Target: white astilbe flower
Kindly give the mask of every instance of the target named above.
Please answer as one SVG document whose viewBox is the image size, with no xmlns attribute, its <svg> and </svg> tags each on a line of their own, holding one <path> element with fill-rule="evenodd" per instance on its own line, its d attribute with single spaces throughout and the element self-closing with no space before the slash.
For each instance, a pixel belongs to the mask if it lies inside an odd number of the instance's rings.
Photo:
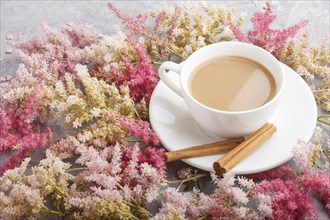
<svg viewBox="0 0 330 220">
<path fill-rule="evenodd" d="M 91 131 L 84 131 L 82 132 L 77 134 L 77 137 L 80 142 L 83 143 L 90 141 L 92 139 L 93 135 Z"/>
<path fill-rule="evenodd" d="M 4 173 L 2 177 L 0 177 L 0 189 L 4 191 L 8 190 L 13 184 L 21 182 L 25 176 L 24 174 L 31 159 L 32 158 L 27 158 L 25 159 L 24 159 L 20 166 L 16 168 L 8 170 Z"/>
<path fill-rule="evenodd" d="M 246 188 L 247 189 L 252 189 L 250 188 L 254 187 L 255 184 L 253 180 L 251 179 L 249 179 L 243 176 L 237 176 L 236 178 L 238 182 L 239 185 Z"/>
<path fill-rule="evenodd" d="M 258 210 L 260 215 L 264 217 L 270 217 L 272 214 L 272 206 L 271 208 L 272 199 L 270 195 L 265 195 L 267 194 L 258 193 L 256 197 L 257 198 Z"/>
<path fill-rule="evenodd" d="M 309 142 L 309 143 L 306 142 L 302 140 L 298 140 L 297 143 L 293 149 L 293 159 L 296 164 L 300 167 L 302 168 L 311 167 L 310 158 L 312 156 L 312 152 L 313 144 Z"/>
<path fill-rule="evenodd" d="M 77 103 L 77 97 L 74 95 L 70 95 L 70 97 L 69 95 L 66 101 L 68 103 L 66 104 L 73 105 Z"/>
</svg>

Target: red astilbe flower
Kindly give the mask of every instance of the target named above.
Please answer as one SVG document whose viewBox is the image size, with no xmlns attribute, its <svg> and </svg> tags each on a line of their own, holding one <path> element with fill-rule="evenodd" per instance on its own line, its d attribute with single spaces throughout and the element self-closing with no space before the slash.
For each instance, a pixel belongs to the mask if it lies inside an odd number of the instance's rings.
<svg viewBox="0 0 330 220">
<path fill-rule="evenodd" d="M 294 37 L 298 32 L 300 30 L 308 24 L 308 21 L 303 21 L 299 23 L 285 29 L 273 29 L 269 26 L 276 20 L 276 15 L 274 15 L 270 8 L 270 5 L 267 5 L 264 12 L 256 12 L 251 19 L 253 25 L 253 29 L 248 31 L 248 34 L 245 36 L 239 28 L 232 25 L 228 24 L 231 29 L 236 36 L 239 41 L 250 43 L 263 48 L 274 54 L 276 56 L 279 49 L 283 48 L 287 40 Z"/>
</svg>

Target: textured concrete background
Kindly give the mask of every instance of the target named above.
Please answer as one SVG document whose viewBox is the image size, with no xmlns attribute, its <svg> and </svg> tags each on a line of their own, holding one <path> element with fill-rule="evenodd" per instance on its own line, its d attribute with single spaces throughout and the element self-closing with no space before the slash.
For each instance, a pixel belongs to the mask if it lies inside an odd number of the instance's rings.
<svg viewBox="0 0 330 220">
<path fill-rule="evenodd" d="M 53 27 L 60 27 L 69 22 L 93 24 L 96 28 L 104 33 L 108 34 L 112 33 L 112 28 L 114 24 L 119 24 L 119 21 L 106 6 L 107 1 L 30 1 L 17 1 L 1 0 L 1 39 L 0 56 L 4 59 L 1 64 L 0 75 L 13 74 L 16 70 L 16 63 L 18 62 L 14 54 L 6 55 L 5 51 L 8 47 L 5 39 L 6 35 L 11 34 L 15 36 L 14 40 L 19 41 L 29 39 L 30 37 L 41 33 L 40 22 L 44 21 L 49 25 Z M 283 27 L 287 27 L 305 19 L 309 20 L 313 27 L 312 42 L 320 43 L 329 29 L 329 0 L 321 1 L 270 1 L 273 10 L 279 16 L 274 26 Z M 144 10 L 149 9 L 161 8 L 167 5 L 173 5 L 184 4 L 184 2 L 174 1 L 115 1 L 115 4 L 120 8 L 133 14 L 136 14 Z M 250 1 L 205 1 L 210 5 L 225 5 L 230 8 L 234 7 L 237 8 L 237 16 L 242 12 L 246 12 L 249 19 L 255 11 L 260 11 L 265 5 L 265 1 L 248 0 Z M 244 27 L 249 27 L 250 22 L 246 20 Z"/>
<path fill-rule="evenodd" d="M 6 36 L 13 33 L 15 41 L 23 41 L 28 39 L 35 35 L 41 34 L 40 22 L 44 21 L 52 27 L 60 27 L 70 22 L 92 24 L 100 31 L 106 34 L 111 34 L 113 25 L 121 23 L 106 6 L 107 1 L 28 1 L 17 1 L 1 0 L 0 10 L 1 14 L 0 56 L 3 60 L 0 63 L 0 75 L 15 74 L 19 61 L 14 54 L 5 54 L 6 49 L 10 48 L 6 43 Z M 319 1 L 268 1 L 272 6 L 272 10 L 277 14 L 278 18 L 273 26 L 282 27 L 287 27 L 305 19 L 309 20 L 313 27 L 312 42 L 319 44 L 329 32 L 329 0 Z M 115 4 L 120 8 L 133 14 L 137 14 L 147 9 L 152 9 L 161 8 L 167 5 L 172 5 L 185 4 L 185 2 L 171 1 L 115 1 Z M 208 5 L 224 5 L 237 8 L 237 17 L 242 12 L 247 12 L 246 19 L 250 18 L 255 11 L 260 11 L 265 5 L 265 1 L 247 0 L 249 1 L 206 1 Z M 182 162 L 175 162 L 169 168 L 169 178 L 173 177 L 178 167 L 187 166 Z M 328 219 L 322 206 L 318 204 L 319 216 L 319 220 Z M 250 23 L 247 19 L 243 28 L 248 28 Z M 0 157 L 0 164 L 3 162 Z"/>
</svg>

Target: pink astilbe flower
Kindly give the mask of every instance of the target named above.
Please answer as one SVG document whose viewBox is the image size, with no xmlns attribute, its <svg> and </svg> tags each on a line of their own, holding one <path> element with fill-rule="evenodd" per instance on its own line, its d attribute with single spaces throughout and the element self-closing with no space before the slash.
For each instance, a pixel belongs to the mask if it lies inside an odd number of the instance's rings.
<svg viewBox="0 0 330 220">
<path fill-rule="evenodd" d="M 75 65 L 81 62 L 85 62 L 80 52 L 82 47 L 88 46 L 93 43 L 96 43 L 98 39 L 96 31 L 89 26 L 67 27 L 63 29 L 63 33 L 50 28 L 47 24 L 41 22 L 41 26 L 46 36 L 46 39 L 41 37 L 36 37 L 26 42 L 20 43 L 11 43 L 16 49 L 18 55 L 31 71 L 34 75 L 34 72 L 43 72 L 44 76 L 50 73 L 59 73 L 61 77 L 66 72 L 74 74 L 74 69 Z M 40 77 L 44 79 L 48 77 Z M 44 72 L 40 70 L 45 69 Z"/>
<path fill-rule="evenodd" d="M 162 175 L 159 174 L 156 168 L 146 162 L 140 162 L 139 160 L 140 150 L 138 145 L 132 146 L 122 146 L 118 145 L 107 147 L 100 151 L 98 151 L 92 147 L 88 147 L 81 145 L 77 150 L 80 155 L 76 162 L 83 165 L 87 166 L 88 170 L 81 172 L 78 177 L 88 181 L 91 192 L 88 196 L 96 196 L 111 202 L 131 201 L 133 199 L 141 204 L 145 205 L 155 200 L 158 194 L 159 187 L 162 185 Z M 79 192 L 77 192 L 77 197 L 81 196 Z"/>
<path fill-rule="evenodd" d="M 154 147 L 148 147 L 139 151 L 139 162 L 142 163 L 146 162 L 147 163 L 156 168 L 158 172 L 161 176 L 165 177 L 166 173 L 166 163 L 164 157 L 164 155 L 165 149 L 157 149 Z"/>
<path fill-rule="evenodd" d="M 109 4 L 108 2 L 108 6 L 118 18 L 124 21 L 127 29 L 132 30 L 132 32 L 143 34 L 147 34 L 148 32 L 148 28 L 146 25 L 142 25 L 140 24 L 144 24 L 146 17 L 141 14 L 137 16 L 137 19 L 135 19 L 128 13 L 123 12 L 123 11 L 118 9 L 111 1 Z M 141 22 L 142 20 L 142 23 Z"/>
<path fill-rule="evenodd" d="M 109 71 L 103 73 L 96 72 L 95 75 L 99 78 L 103 79 L 108 82 L 116 83 L 118 86 L 125 85 L 129 87 L 130 91 L 130 95 L 135 102 L 137 103 L 144 99 L 148 105 L 153 91 L 159 80 L 158 71 L 152 64 L 152 62 L 145 48 L 133 39 L 129 38 L 127 40 L 133 48 L 137 58 L 133 57 L 127 57 L 123 54 L 121 57 L 124 63 L 124 67 L 110 67 Z"/>
<path fill-rule="evenodd" d="M 67 26 L 62 29 L 62 32 L 67 35 L 70 39 L 72 44 L 72 46 L 76 46 L 80 48 L 85 48 L 83 47 L 89 46 L 94 43 L 97 43 L 98 41 L 98 34 L 93 26 L 84 25 L 82 26 Z"/>
<path fill-rule="evenodd" d="M 228 193 L 214 193 L 216 194 L 212 194 L 211 197 L 214 201 L 216 205 L 210 210 L 211 216 L 212 214 L 212 219 L 216 220 L 217 219 L 233 219 L 237 218 L 238 220 L 239 216 L 238 214 L 235 210 L 235 206 L 236 204 L 234 201 L 234 197 L 232 194 Z"/>
<path fill-rule="evenodd" d="M 193 191 L 185 192 L 180 192 L 174 188 L 170 187 L 160 193 L 161 203 L 162 201 L 161 207 L 159 211 L 151 220 L 174 219 L 197 219 L 207 217 L 210 213 L 215 204 L 213 199 L 203 193 L 202 193 L 195 189 Z"/>
<path fill-rule="evenodd" d="M 306 216 L 310 219 L 317 219 L 316 210 L 311 194 L 306 193 L 305 191 L 300 189 L 298 185 L 292 181 L 285 181 L 278 179 L 270 181 L 265 180 L 256 186 L 253 193 L 268 193 L 272 195 L 272 215 L 271 219 L 304 219 Z"/>
<path fill-rule="evenodd" d="M 302 184 L 304 188 L 309 189 L 314 192 L 316 193 L 316 194 L 321 200 L 325 205 L 325 207 L 327 211 L 328 216 L 330 216 L 330 176 L 320 172 L 311 173 L 310 170 L 306 169 L 304 171 L 304 176 L 301 180 L 301 184 Z"/>
<path fill-rule="evenodd" d="M 330 207 L 326 205 L 330 202 L 330 185 L 329 176 L 323 173 L 319 172 L 312 173 L 310 169 L 306 168 L 301 171 L 294 170 L 288 166 L 284 166 L 279 168 L 268 171 L 258 174 L 252 175 L 253 178 L 262 180 L 256 187 L 254 192 L 261 192 L 270 194 L 272 197 L 273 218 L 275 219 L 283 217 L 287 214 L 292 219 L 303 218 L 307 216 L 311 219 L 316 219 L 316 213 L 315 206 L 312 199 L 312 194 L 316 194 L 325 203 L 328 214 L 330 214 Z M 287 203 L 290 205 L 288 209 L 283 208 Z"/>
<path fill-rule="evenodd" d="M 35 90 L 26 96 L 24 100 L 17 100 L 16 104 L 13 99 L 6 103 L 2 103 L 4 109 L 0 108 L 0 155 L 7 151 L 18 151 L 18 154 L 12 156 L 0 169 L 0 176 L 8 169 L 19 165 L 19 161 L 26 157 L 30 151 L 36 148 L 40 148 L 48 147 L 52 141 L 52 131 L 48 128 L 43 128 L 46 122 L 45 121 L 41 122 L 38 112 L 40 108 L 40 101 L 39 89 L 35 87 Z"/>
<path fill-rule="evenodd" d="M 253 25 L 253 29 L 248 31 L 247 37 L 240 30 L 240 29 L 232 25 L 229 26 L 239 41 L 250 43 L 256 45 L 265 49 L 272 53 L 276 56 L 277 50 L 282 49 L 289 38 L 293 38 L 298 32 L 309 23 L 307 21 L 303 21 L 290 27 L 286 29 L 271 29 L 270 26 L 276 19 L 276 15 L 272 12 L 268 4 L 264 12 L 256 12 L 253 16 L 251 20 Z"/>
<path fill-rule="evenodd" d="M 266 216 L 264 213 L 258 213 L 253 210 L 247 206 L 250 199 L 248 196 L 247 190 L 251 190 L 252 183 L 246 179 L 240 178 L 236 178 L 234 172 L 227 172 L 223 177 L 219 179 L 213 172 L 211 175 L 212 179 L 217 187 L 214 193 L 209 196 L 214 200 L 214 205 L 210 211 L 212 219 L 236 219 L 234 218 L 243 219 L 259 219 Z M 237 185 L 235 185 L 236 181 L 244 187 L 240 187 Z"/>
<path fill-rule="evenodd" d="M 45 50 L 46 42 L 44 38 L 40 36 L 34 36 L 29 40 L 25 42 L 17 43 L 12 42 L 11 45 L 13 45 L 15 48 L 20 50 L 28 55 L 39 53 L 43 53 Z"/>
<path fill-rule="evenodd" d="M 116 123 L 118 123 L 129 131 L 135 136 L 142 139 L 145 144 L 152 144 L 155 146 L 159 145 L 160 142 L 158 137 L 152 130 L 149 122 L 132 118 L 127 116 L 123 116 L 115 117 L 111 116 L 109 117 L 113 118 Z"/>
<path fill-rule="evenodd" d="M 297 172 L 294 170 L 289 166 L 280 166 L 280 167 L 263 172 L 249 175 L 249 178 L 256 180 L 261 180 L 259 181 L 266 180 L 272 180 L 276 179 L 289 180 L 297 177 Z"/>
<path fill-rule="evenodd" d="M 19 166 L 24 159 L 25 158 L 28 156 L 29 149 L 25 149 L 23 150 L 17 154 L 10 157 L 0 168 L 0 177 L 8 170 L 12 169 Z"/>
<path fill-rule="evenodd" d="M 144 148 L 137 151 L 138 147 L 136 143 L 133 147 L 125 146 L 124 148 L 122 161 L 123 161 L 122 165 L 122 169 L 124 170 L 129 166 L 132 161 L 136 161 L 134 162 L 139 164 L 143 163 L 146 163 L 152 167 L 156 169 L 160 176 L 164 177 L 166 173 L 166 163 L 163 155 L 165 150 L 163 149 L 158 149 L 151 147 Z M 135 175 L 130 175 L 133 176 Z"/>
<path fill-rule="evenodd" d="M 167 10 L 165 9 L 159 12 L 157 16 L 154 18 L 147 12 L 140 14 L 138 14 L 135 18 L 131 15 L 123 11 L 118 8 L 112 3 L 108 3 L 109 9 L 121 20 L 125 27 L 128 32 L 128 37 L 136 36 L 145 38 L 145 42 L 146 48 L 148 53 L 156 56 L 157 58 L 166 57 L 169 53 L 168 47 L 175 43 L 176 39 L 174 31 L 178 28 L 179 19 L 182 11 L 182 7 L 176 7 L 173 12 L 169 15 Z M 150 23 L 154 23 L 154 27 L 150 27 Z M 148 19 L 152 19 L 152 22 L 148 22 Z"/>
</svg>

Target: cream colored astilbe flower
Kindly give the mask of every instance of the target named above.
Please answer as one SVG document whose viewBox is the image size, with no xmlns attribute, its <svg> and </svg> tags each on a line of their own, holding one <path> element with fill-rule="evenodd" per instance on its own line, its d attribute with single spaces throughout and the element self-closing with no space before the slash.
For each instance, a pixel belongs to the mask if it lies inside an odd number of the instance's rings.
<svg viewBox="0 0 330 220">
<path fill-rule="evenodd" d="M 330 111 L 330 73 L 329 69 L 330 63 L 330 52 L 328 47 L 329 43 L 329 37 L 327 37 L 321 45 L 317 46 L 310 44 L 310 31 L 300 33 L 300 35 L 294 38 L 286 43 L 283 49 L 278 51 L 278 59 L 288 65 L 304 78 L 310 85 L 313 90 L 314 95 L 318 103 L 322 105 L 323 110 Z M 315 88 L 313 79 L 317 77 L 321 79 L 323 83 L 321 87 Z"/>
<path fill-rule="evenodd" d="M 74 81 L 71 75 L 67 74 L 65 77 L 65 85 L 60 81 L 53 86 L 46 87 L 44 93 L 45 105 L 50 107 L 55 119 L 59 119 L 64 116 L 67 125 L 71 124 L 73 127 L 78 128 L 82 126 L 82 124 L 90 122 L 97 118 L 95 112 L 97 108 L 97 116 L 101 116 L 103 111 L 107 112 L 109 111 L 119 115 L 134 116 L 135 113 L 133 100 L 129 96 L 129 90 L 123 86 L 120 90 L 116 87 L 108 84 L 101 80 L 91 77 L 88 72 L 87 67 L 80 64 L 76 66 L 76 70 L 78 79 Z"/>
<path fill-rule="evenodd" d="M 205 4 L 194 4 L 186 2 L 175 8 L 171 7 L 166 7 L 161 10 L 149 10 L 142 16 L 134 18 L 115 7 L 112 3 L 108 4 L 110 9 L 119 17 L 126 26 L 126 29 L 130 32 L 129 35 L 144 38 L 139 41 L 146 45 L 151 56 L 155 62 L 161 61 L 167 59 L 169 54 L 174 53 L 185 60 L 188 56 L 193 52 L 199 48 L 209 44 L 221 41 L 228 41 L 234 39 L 232 32 L 227 26 L 230 24 L 238 27 L 242 25 L 243 21 L 243 15 L 236 19 L 234 15 L 235 9 L 227 9 L 221 6 L 219 7 L 215 6 L 210 7 Z M 154 26 L 146 25 L 150 18 Z"/>
</svg>

